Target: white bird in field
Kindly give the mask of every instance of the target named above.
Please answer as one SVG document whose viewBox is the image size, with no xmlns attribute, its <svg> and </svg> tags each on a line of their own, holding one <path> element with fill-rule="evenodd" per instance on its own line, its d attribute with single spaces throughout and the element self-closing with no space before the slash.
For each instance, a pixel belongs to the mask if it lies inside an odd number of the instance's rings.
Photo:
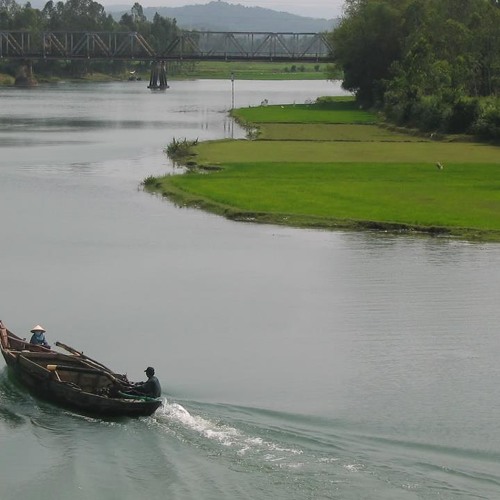
<svg viewBox="0 0 500 500">
<path fill-rule="evenodd" d="M 442 165 L 439 161 L 438 163 L 437 161 L 436 166 L 439 170 L 443 170 L 444 169 L 444 165 Z"/>
</svg>

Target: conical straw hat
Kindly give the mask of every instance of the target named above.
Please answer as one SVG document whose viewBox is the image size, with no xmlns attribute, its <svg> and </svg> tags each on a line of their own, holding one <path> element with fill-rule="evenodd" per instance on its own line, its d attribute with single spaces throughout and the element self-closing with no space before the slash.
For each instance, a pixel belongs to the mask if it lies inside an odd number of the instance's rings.
<svg viewBox="0 0 500 500">
<path fill-rule="evenodd" d="M 42 327 L 43 326 L 37 325 L 31 329 L 31 332 L 34 333 L 38 331 L 45 332 L 47 331 Z"/>
</svg>

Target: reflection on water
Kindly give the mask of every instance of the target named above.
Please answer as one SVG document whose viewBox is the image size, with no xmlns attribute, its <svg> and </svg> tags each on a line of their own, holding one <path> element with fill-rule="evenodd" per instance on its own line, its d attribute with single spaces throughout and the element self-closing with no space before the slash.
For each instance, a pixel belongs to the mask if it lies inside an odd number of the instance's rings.
<svg viewBox="0 0 500 500">
<path fill-rule="evenodd" d="M 122 128 L 130 128 L 135 129 L 160 127 L 172 123 L 165 121 L 119 120 L 99 120 L 70 118 L 66 117 L 14 118 L 5 117 L 2 121 L 0 131 L 9 132 L 16 132 L 20 131 L 25 132 L 35 131 L 41 133 L 45 132 L 54 133 L 62 131 L 79 131 L 79 129 Z"/>
</svg>

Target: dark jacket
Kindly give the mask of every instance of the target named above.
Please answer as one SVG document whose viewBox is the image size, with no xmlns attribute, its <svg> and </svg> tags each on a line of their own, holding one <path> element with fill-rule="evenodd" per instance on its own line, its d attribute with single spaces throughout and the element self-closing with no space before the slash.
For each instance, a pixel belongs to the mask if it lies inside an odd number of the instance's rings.
<svg viewBox="0 0 500 500">
<path fill-rule="evenodd" d="M 134 387 L 134 391 L 136 391 L 147 396 L 155 398 L 160 397 L 161 393 L 161 387 L 157 377 L 153 375 L 153 376 L 149 377 L 147 381 Z"/>
</svg>

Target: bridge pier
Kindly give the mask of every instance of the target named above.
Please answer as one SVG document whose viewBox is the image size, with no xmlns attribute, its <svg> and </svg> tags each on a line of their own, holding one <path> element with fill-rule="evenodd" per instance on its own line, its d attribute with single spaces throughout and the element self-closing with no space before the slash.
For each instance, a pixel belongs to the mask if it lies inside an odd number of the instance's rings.
<svg viewBox="0 0 500 500">
<path fill-rule="evenodd" d="M 157 61 L 152 63 L 150 78 L 150 82 L 148 88 L 152 90 L 164 90 L 170 87 L 169 86 L 167 81 L 166 62 L 164 61 Z"/>
<path fill-rule="evenodd" d="M 24 61 L 18 69 L 16 73 L 15 86 L 26 87 L 32 87 L 38 85 L 37 81 L 34 77 L 32 61 L 28 60 L 29 61 Z"/>
</svg>

